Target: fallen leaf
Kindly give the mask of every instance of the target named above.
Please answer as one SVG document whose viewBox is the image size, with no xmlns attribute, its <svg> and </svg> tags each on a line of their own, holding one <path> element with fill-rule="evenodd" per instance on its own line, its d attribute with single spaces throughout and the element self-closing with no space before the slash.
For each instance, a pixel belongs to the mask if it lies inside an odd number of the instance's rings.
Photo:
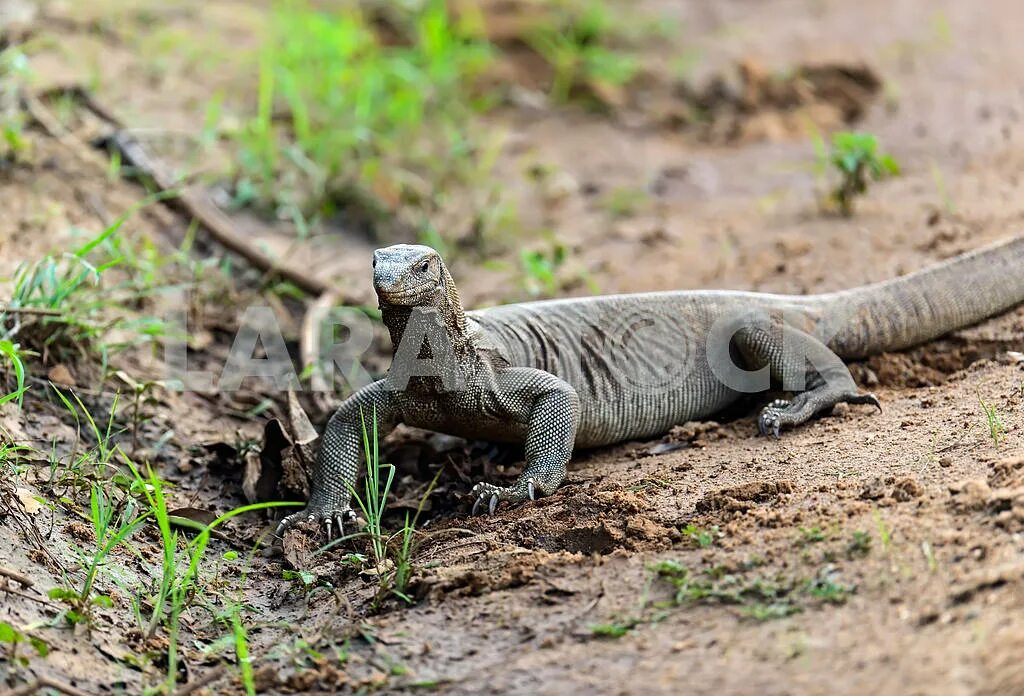
<svg viewBox="0 0 1024 696">
<path fill-rule="evenodd" d="M 41 510 L 43 506 L 38 501 L 34 492 L 29 489 L 23 488 L 16 489 L 16 494 L 21 502 L 23 507 L 28 514 L 35 514 Z"/>
<path fill-rule="evenodd" d="M 67 386 L 76 386 L 76 380 L 68 368 L 63 364 L 56 364 L 48 371 L 48 379 L 55 384 Z"/>
</svg>

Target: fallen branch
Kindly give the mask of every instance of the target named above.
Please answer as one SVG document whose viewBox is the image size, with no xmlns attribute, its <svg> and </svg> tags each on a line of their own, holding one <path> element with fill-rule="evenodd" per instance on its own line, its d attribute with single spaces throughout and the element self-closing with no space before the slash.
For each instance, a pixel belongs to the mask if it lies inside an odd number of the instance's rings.
<svg viewBox="0 0 1024 696">
<path fill-rule="evenodd" d="M 331 392 L 323 372 L 320 353 L 323 319 L 332 308 L 340 303 L 341 297 L 336 291 L 327 291 L 309 305 L 303 318 L 300 335 L 300 357 L 303 370 L 309 370 L 310 387 L 317 405 L 323 411 L 328 411 L 330 407 L 328 396 Z"/>
<path fill-rule="evenodd" d="M 43 598 L 34 596 L 26 592 L 15 589 L 6 584 L 0 585 L 0 593 L 7 595 L 12 595 L 20 597 L 26 600 L 34 602 L 50 608 L 57 609 L 57 605 Z"/>
<path fill-rule="evenodd" d="M 213 683 L 225 675 L 226 669 L 221 666 L 209 670 L 202 676 L 183 685 L 174 692 L 174 696 L 186 696 Z"/>
<path fill-rule="evenodd" d="M 96 144 L 118 153 L 122 163 L 133 167 L 137 174 L 151 181 L 160 190 L 177 192 L 176 196 L 163 199 L 164 204 L 174 208 L 198 222 L 212 238 L 230 251 L 242 257 L 258 270 L 287 281 L 308 294 L 318 296 L 333 292 L 339 302 L 350 303 L 337 288 L 284 261 L 275 259 L 254 246 L 236 230 L 232 221 L 212 200 L 206 190 L 184 188 L 166 164 L 147 150 L 144 145 L 130 134 L 130 129 L 87 90 L 78 85 L 67 85 L 42 92 L 39 97 L 28 95 L 24 101 L 26 109 L 45 130 L 63 144 L 80 152 L 83 143 L 66 131 L 42 104 L 40 98 L 61 95 L 73 98 L 110 126 L 114 131 Z"/>
<path fill-rule="evenodd" d="M 178 190 L 178 196 L 164 200 L 167 205 L 178 208 L 184 213 L 199 222 L 215 240 L 230 251 L 242 257 L 257 269 L 286 280 L 305 292 L 317 296 L 337 290 L 323 281 L 281 261 L 274 259 L 257 248 L 235 230 L 233 222 L 213 203 L 206 191 L 201 189 L 178 188 L 179 184 L 164 163 L 149 153 L 139 141 L 123 130 L 118 130 L 106 138 L 104 144 L 119 154 L 123 163 L 132 166 L 138 174 L 150 179 L 162 190 Z"/>
<path fill-rule="evenodd" d="M 0 576 L 6 577 L 18 583 L 23 587 L 28 588 L 33 586 L 34 582 L 29 578 L 13 570 L 0 566 Z"/>
<path fill-rule="evenodd" d="M 87 692 L 81 690 L 76 687 L 56 679 L 44 676 L 36 678 L 35 680 L 10 692 L 8 696 L 29 696 L 38 692 L 43 689 L 53 689 L 69 696 L 90 696 Z"/>
<path fill-rule="evenodd" d="M 28 315 L 51 316 L 63 316 L 63 312 L 56 309 L 32 307 L 12 307 L 5 304 L 0 304 L 0 314 L 13 314 Z"/>
<path fill-rule="evenodd" d="M 0 574 L 13 580 L 25 588 L 32 588 L 30 587 L 36 583 L 21 573 L 11 569 L 0 566 Z"/>
</svg>

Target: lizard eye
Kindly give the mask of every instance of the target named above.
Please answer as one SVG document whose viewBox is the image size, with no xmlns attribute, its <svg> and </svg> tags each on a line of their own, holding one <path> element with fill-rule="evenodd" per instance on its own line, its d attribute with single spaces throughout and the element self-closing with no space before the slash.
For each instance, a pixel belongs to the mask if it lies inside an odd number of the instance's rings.
<svg viewBox="0 0 1024 696">
<path fill-rule="evenodd" d="M 419 268 L 419 271 L 423 273 L 427 272 L 429 268 L 429 260 L 424 260 L 421 264 Z"/>
</svg>

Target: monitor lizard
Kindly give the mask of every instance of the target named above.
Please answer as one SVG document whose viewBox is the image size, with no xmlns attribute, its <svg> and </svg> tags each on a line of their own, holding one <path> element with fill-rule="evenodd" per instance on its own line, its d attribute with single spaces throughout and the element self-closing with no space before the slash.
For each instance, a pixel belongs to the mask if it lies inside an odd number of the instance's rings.
<svg viewBox="0 0 1024 696">
<path fill-rule="evenodd" d="M 881 405 L 873 394 L 859 392 L 844 361 L 917 345 L 1024 303 L 1024 234 L 900 278 L 843 291 L 804 296 L 725 291 L 671 291 L 526 302 L 465 311 L 454 282 L 440 255 L 429 246 L 400 244 L 375 251 L 373 278 L 382 318 L 392 338 L 394 357 L 387 377 L 362 388 L 343 401 L 325 427 L 307 508 L 282 520 L 278 534 L 300 521 L 320 522 L 329 536 L 355 515 L 349 507 L 360 464 L 364 422 L 375 418 L 381 437 L 398 422 L 472 439 L 525 444 L 525 466 L 517 481 L 506 488 L 481 481 L 472 488 L 473 514 L 482 506 L 493 513 L 499 502 L 515 503 L 553 494 L 562 482 L 574 448 L 588 448 L 661 435 L 678 423 L 712 416 L 746 393 L 781 387 L 795 396 L 771 401 L 759 412 L 759 432 L 774 435 L 831 410 L 838 403 Z"/>
</svg>

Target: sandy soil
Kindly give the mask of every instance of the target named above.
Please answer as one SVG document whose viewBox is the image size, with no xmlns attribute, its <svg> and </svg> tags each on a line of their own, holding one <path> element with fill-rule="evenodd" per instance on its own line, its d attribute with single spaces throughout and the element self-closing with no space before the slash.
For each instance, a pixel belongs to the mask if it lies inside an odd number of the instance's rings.
<svg viewBox="0 0 1024 696">
<path fill-rule="evenodd" d="M 226 597 L 243 603 L 259 690 L 269 693 L 435 690 L 443 693 L 1024 694 L 1024 555 L 1024 365 L 1007 353 L 1024 346 L 1024 310 L 1019 310 L 906 353 L 877 356 L 852 368 L 856 378 L 879 395 L 885 410 L 850 407 L 775 440 L 755 437 L 754 404 L 715 423 L 681 425 L 660 441 L 627 443 L 574 457 L 566 485 L 550 499 L 472 519 L 461 497 L 477 478 L 510 479 L 517 465 L 488 461 L 468 445 L 442 451 L 421 433 L 401 433 L 385 451 L 399 469 L 395 522 L 439 468 L 443 470 L 419 545 L 411 607 L 393 599 L 371 611 L 375 580 L 342 564 L 342 549 L 311 560 L 318 588 L 307 595 L 281 572 L 294 557 L 269 550 L 225 568 L 209 586 L 215 607 Z M 1015 85 L 1024 68 L 1024 6 L 1013 2 L 771 0 L 704 3 L 645 0 L 636 11 L 678 17 L 681 43 L 699 52 L 694 85 L 744 60 L 771 73 L 827 62 L 868 65 L 885 83 L 856 127 L 874 132 L 903 165 L 903 176 L 874 186 L 851 220 L 821 215 L 812 142 L 786 115 L 760 113 L 738 138 L 723 142 L 663 123 L 654 97 L 601 116 L 572 108 L 509 106 L 488 118 L 510 135 L 498 166 L 524 210 L 524 228 L 554 230 L 570 251 L 564 293 L 587 293 L 580 270 L 603 292 L 707 287 L 800 293 L 830 290 L 892 277 L 1021 231 L 1024 91 Z M 97 94 L 132 124 L 198 133 L 208 96 L 239 78 L 201 68 L 228 44 L 249 51 L 262 10 L 258 4 L 181 2 L 172 12 L 136 2 L 115 11 L 96 3 L 56 5 L 45 31 L 55 41 L 38 62 L 39 86 L 84 80 L 102 63 Z M 0 618 L 46 640 L 51 652 L 17 671 L 6 686 L 17 687 L 39 674 L 57 677 L 88 693 L 136 693 L 159 678 L 166 643 L 140 640 L 125 596 L 104 579 L 115 606 L 98 609 L 90 630 L 50 623 L 59 608 L 44 593 L 81 571 L 75 549 L 90 542 L 90 526 L 64 506 L 36 509 L 31 496 L 57 501 L 45 455 L 0 485 L 0 564 L 35 582 L 21 593 L 0 592 Z M 5 265 L 62 246 L 73 226 L 95 229 L 144 194 L 40 133 L 32 163 L 0 172 L 0 246 Z M 174 433 L 151 459 L 173 487 L 173 504 L 224 512 L 242 503 L 240 443 L 259 440 L 266 417 L 239 417 L 265 394 L 206 397 L 161 391 L 142 432 L 143 454 L 168 430 Z M 22 413 L 8 403 L 0 413 L 8 439 L 67 454 L 77 442 L 68 413 L 37 389 Z M 215 676 L 210 693 L 242 693 L 234 666 L 203 650 L 226 631 L 206 610 L 194 609 L 184 616 L 181 683 Z M 370 301 L 368 242 L 332 231 L 295 252 L 314 269 Z M 499 244 L 506 266 L 458 257 L 453 269 L 468 305 L 526 297 L 509 275 L 515 252 Z M 256 297 L 250 277 L 240 272 L 235 287 L 209 302 L 198 359 L 214 362 L 226 352 L 234 310 Z M 138 556 L 121 550 L 111 560 L 123 578 L 148 578 L 160 546 L 154 532 L 137 535 Z M 154 53 L 153 25 L 185 35 L 227 37 L 210 51 Z M 127 227 L 175 243 L 188 225 L 178 215 L 154 206 Z M 229 542 L 215 540 L 210 558 L 253 547 L 267 521 L 254 517 L 229 523 Z M 611 211 L 604 196 L 619 189 L 642 191 L 628 216 Z M 83 402 L 103 414 L 115 387 L 83 387 Z M 994 444 L 979 401 L 996 406 L 1007 432 Z M 261 222 L 259 232 L 272 249 L 291 246 L 289 234 Z M 524 173 L 540 163 L 559 173 L 557 184 L 539 185 Z M 152 358 L 131 354 L 121 368 L 144 371 Z M 119 16 L 99 32 L 89 18 Z"/>
</svg>

